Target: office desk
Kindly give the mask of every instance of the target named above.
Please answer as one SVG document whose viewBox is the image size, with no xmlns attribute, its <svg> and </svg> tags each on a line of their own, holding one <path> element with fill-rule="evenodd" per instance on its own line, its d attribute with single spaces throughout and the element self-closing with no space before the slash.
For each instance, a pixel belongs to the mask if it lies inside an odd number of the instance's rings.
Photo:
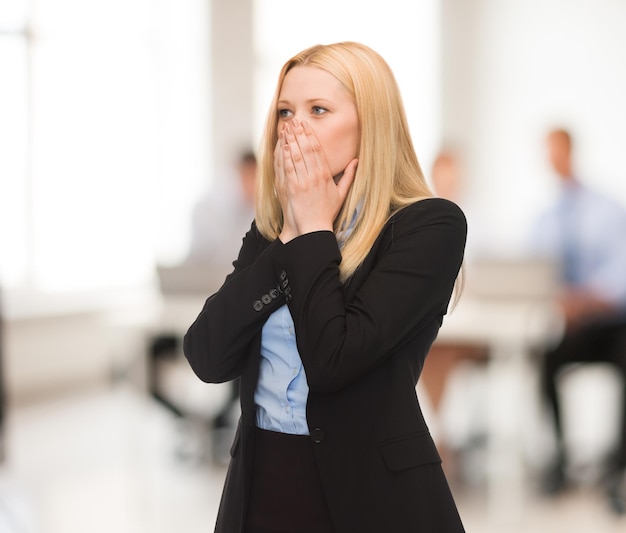
<svg viewBox="0 0 626 533">
<path fill-rule="evenodd" d="M 159 266 L 157 270 L 161 299 L 158 316 L 152 325 L 148 336 L 146 377 L 148 393 L 159 403 L 178 418 L 202 420 L 208 427 L 227 399 L 229 387 L 224 384 L 218 384 L 208 387 L 195 377 L 191 368 L 184 359 L 182 351 L 182 343 L 184 335 L 201 310 L 208 296 L 217 290 L 230 270 L 227 266 L 199 263 L 188 263 L 176 266 Z"/>
<path fill-rule="evenodd" d="M 531 359 L 531 350 L 546 344 L 552 336 L 560 335 L 561 321 L 556 312 L 545 298 L 498 297 L 478 297 L 470 293 L 460 301 L 457 307 L 446 316 L 436 342 L 454 343 L 458 342 L 485 345 L 489 347 L 487 400 L 488 454 L 487 475 L 488 509 L 490 520 L 496 523 L 519 523 L 523 509 L 525 484 L 523 448 L 524 433 L 530 426 L 525 418 L 536 394 L 532 387 L 534 370 Z"/>
<path fill-rule="evenodd" d="M 526 425 L 523 419 L 528 401 L 536 391 L 528 389 L 529 378 L 533 373 L 529 354 L 535 347 L 542 346 L 554 335 L 560 335 L 560 321 L 551 305 L 556 285 L 554 265 L 542 261 L 523 259 L 488 259 L 475 261 L 466 272 L 466 287 L 459 303 L 445 318 L 437 342 L 453 342 L 474 343 L 488 346 L 490 354 L 488 365 L 488 424 L 489 432 L 488 505 L 492 520 L 498 522 L 519 522 L 524 496 L 523 442 L 521 437 Z M 181 269 L 160 269 L 159 274 L 164 300 L 158 330 L 172 332 L 182 336 L 201 309 L 207 295 L 217 288 L 221 276 L 214 272 L 208 278 L 206 268 L 192 265 Z M 205 284 L 202 291 L 198 290 L 199 284 Z"/>
</svg>

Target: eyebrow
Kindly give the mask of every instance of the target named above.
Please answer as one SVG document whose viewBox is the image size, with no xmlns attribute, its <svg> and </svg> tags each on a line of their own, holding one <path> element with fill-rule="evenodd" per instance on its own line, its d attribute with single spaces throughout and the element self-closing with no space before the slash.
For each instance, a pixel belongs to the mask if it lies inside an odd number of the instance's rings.
<svg viewBox="0 0 626 533">
<path fill-rule="evenodd" d="M 307 104 L 318 103 L 331 103 L 328 99 L 324 98 L 310 98 L 312 99 L 308 99 L 304 102 Z M 284 105 L 292 103 L 290 101 L 285 99 L 282 99 L 277 102 L 278 105 Z"/>
</svg>

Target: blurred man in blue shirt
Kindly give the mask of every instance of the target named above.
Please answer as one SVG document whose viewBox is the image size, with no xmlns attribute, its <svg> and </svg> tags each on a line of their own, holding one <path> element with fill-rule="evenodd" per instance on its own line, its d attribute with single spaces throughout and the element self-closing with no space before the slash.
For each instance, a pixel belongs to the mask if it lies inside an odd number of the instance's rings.
<svg viewBox="0 0 626 533">
<path fill-rule="evenodd" d="M 560 194 L 554 206 L 537 221 L 533 240 L 535 252 L 556 259 L 561 267 L 562 290 L 558 301 L 564 320 L 564 333 L 556 345 L 547 350 L 542 361 L 541 378 L 543 393 L 553 412 L 557 442 L 557 456 L 544 481 L 544 489 L 551 494 L 559 493 L 565 486 L 567 479 L 565 473 L 567 462 L 557 384 L 558 373 L 568 364 L 586 362 L 609 362 L 618 369 L 626 382 L 626 209 L 613 199 L 593 190 L 577 179 L 572 167 L 572 138 L 566 130 L 558 129 L 550 132 L 547 138 L 549 160 L 560 182 Z M 623 487 L 626 462 L 626 395 L 624 395 L 620 441 L 610 465 L 608 494 L 612 508 L 621 515 L 626 512 Z"/>
</svg>

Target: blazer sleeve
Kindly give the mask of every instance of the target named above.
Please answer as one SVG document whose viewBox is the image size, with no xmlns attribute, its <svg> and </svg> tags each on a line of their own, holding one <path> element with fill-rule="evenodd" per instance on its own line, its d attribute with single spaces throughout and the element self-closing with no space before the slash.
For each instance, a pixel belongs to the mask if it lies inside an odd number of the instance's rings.
<svg viewBox="0 0 626 533">
<path fill-rule="evenodd" d="M 345 387 L 376 367 L 393 353 L 410 335 L 414 335 L 427 323 L 444 315 L 463 259 L 467 227 L 463 212 L 454 203 L 441 199 L 427 199 L 408 206 L 392 218 L 386 229 L 391 235 L 372 269 L 349 302 L 345 303 L 338 272 L 341 256 L 334 234 L 327 231 L 315 232 L 298 237 L 287 243 L 276 247 L 273 258 L 278 271 L 286 273 L 290 293 L 287 301 L 295 324 L 297 343 L 311 391 L 334 391 Z"/>
<path fill-rule="evenodd" d="M 196 375 L 205 382 L 217 383 L 231 380 L 241 375 L 241 371 L 250 352 L 249 345 L 258 334 L 270 314 L 285 303 L 284 290 L 277 275 L 271 258 L 274 250 L 281 241 L 270 242 L 262 237 L 254 223 L 244 238 L 237 260 L 233 263 L 234 269 L 217 292 L 208 298 L 198 316 L 186 333 L 183 340 L 183 351 Z"/>
</svg>

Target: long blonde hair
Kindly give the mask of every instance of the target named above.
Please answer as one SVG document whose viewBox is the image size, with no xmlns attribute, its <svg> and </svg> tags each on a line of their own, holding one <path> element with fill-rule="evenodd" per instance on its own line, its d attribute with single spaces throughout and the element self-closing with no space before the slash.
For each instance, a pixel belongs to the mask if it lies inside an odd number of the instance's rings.
<svg viewBox="0 0 626 533">
<path fill-rule="evenodd" d="M 316 45 L 301 52 L 286 62 L 280 72 L 276 89 L 266 121 L 261 147 L 256 212 L 256 224 L 262 235 L 271 240 L 278 238 L 283 222 L 281 206 L 273 191 L 274 177 L 273 154 L 278 138 L 278 113 L 277 104 L 284 78 L 292 68 L 306 65 L 327 71 L 340 81 L 354 100 L 359 118 L 360 140 L 357 157 L 359 161 L 354 181 L 342 208 L 334 223 L 334 230 L 336 234 L 349 225 L 359 204 L 361 204 L 353 230 L 343 246 L 340 276 L 342 281 L 347 280 L 364 260 L 387 220 L 400 209 L 416 201 L 432 196 L 421 169 L 413 146 L 400 93 L 391 69 L 380 55 L 365 45 L 353 42 L 344 42 L 327 45 Z"/>
</svg>

